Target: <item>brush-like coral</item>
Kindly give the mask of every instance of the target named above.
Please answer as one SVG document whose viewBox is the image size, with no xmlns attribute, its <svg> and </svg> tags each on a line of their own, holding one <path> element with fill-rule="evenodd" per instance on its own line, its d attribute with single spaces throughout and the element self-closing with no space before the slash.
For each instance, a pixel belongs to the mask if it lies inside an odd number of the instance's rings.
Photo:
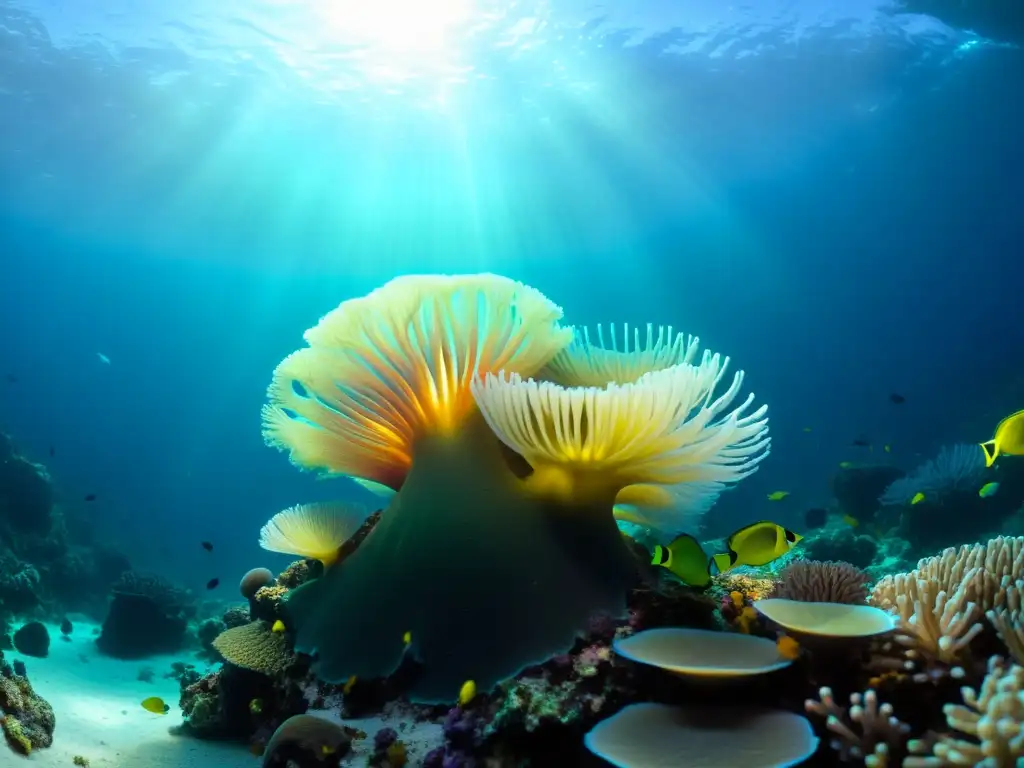
<svg viewBox="0 0 1024 768">
<path fill-rule="evenodd" d="M 741 377 L 719 398 L 712 393 L 724 367 L 720 358 L 655 372 L 597 398 L 586 389 L 574 394 L 549 383 L 569 403 L 588 403 L 572 422 L 572 405 L 552 405 L 560 420 L 514 435 L 509 427 L 518 418 L 546 417 L 529 411 L 531 385 L 518 378 L 534 375 L 570 340 L 571 332 L 559 326 L 560 310 L 532 288 L 494 275 L 401 277 L 364 298 L 344 303 L 305 335 L 310 347 L 290 356 L 276 370 L 263 420 L 268 442 L 288 450 L 299 465 L 383 484 L 398 491 L 372 531 L 355 551 L 288 595 L 287 607 L 298 650 L 317 656 L 318 672 L 328 681 L 389 675 L 406 654 L 405 635 L 412 636 L 412 655 L 424 664 L 411 692 L 418 700 L 451 700 L 467 678 L 484 690 L 530 664 L 570 647 L 592 613 L 625 614 L 625 593 L 636 578 L 636 562 L 617 531 L 612 511 L 615 496 L 629 483 L 731 482 L 751 470 L 767 447 L 763 410 L 743 417 L 744 405 L 728 413 Z M 572 494 L 547 494 L 543 480 L 561 474 L 583 479 Z M 602 474 L 601 458 L 611 450 L 616 469 Z M 379 595 L 388 595 L 388 610 L 380 610 Z"/>
<path fill-rule="evenodd" d="M 864 604 L 868 596 L 867 584 L 869 580 L 865 573 L 851 564 L 843 562 L 803 560 L 789 563 L 780 573 L 772 597 L 807 602 L 826 602 L 852 604 Z"/>
<path fill-rule="evenodd" d="M 333 564 L 338 558 L 342 545 L 354 535 L 364 523 L 369 515 L 369 511 L 361 505 L 341 502 L 327 502 L 296 505 L 274 515 L 261 529 L 259 539 L 260 546 L 266 550 L 318 560 L 326 566 Z"/>
<path fill-rule="evenodd" d="M 828 731 L 834 736 L 829 745 L 838 752 L 843 763 L 862 761 L 869 768 L 899 767 L 901 757 L 906 754 L 906 743 L 910 728 L 895 717 L 892 706 L 878 701 L 876 692 L 872 690 L 851 694 L 849 707 L 845 708 L 837 704 L 830 688 L 822 687 L 818 699 L 805 700 L 806 712 L 824 718 Z"/>
<path fill-rule="evenodd" d="M 935 458 L 921 465 L 908 476 L 896 480 L 885 490 L 878 502 L 884 506 L 909 504 L 917 493 L 923 493 L 927 500 L 936 501 L 954 491 L 974 489 L 980 485 L 986 472 L 984 454 L 977 445 L 959 444 L 943 448 Z"/>
<path fill-rule="evenodd" d="M 904 768 L 936 768 L 942 766 L 1018 766 L 1024 763 L 1024 668 L 994 656 L 989 662 L 988 671 L 979 691 L 966 687 L 962 689 L 963 705 L 949 704 L 943 708 L 947 723 L 953 733 L 911 742 L 910 749 L 917 757 L 909 757 L 903 764 Z"/>
</svg>

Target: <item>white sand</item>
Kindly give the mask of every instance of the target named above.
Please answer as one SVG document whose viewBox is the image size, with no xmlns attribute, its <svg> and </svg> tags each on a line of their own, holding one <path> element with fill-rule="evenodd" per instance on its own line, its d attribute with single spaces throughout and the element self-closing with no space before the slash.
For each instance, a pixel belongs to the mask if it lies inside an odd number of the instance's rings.
<svg viewBox="0 0 1024 768">
<path fill-rule="evenodd" d="M 118 661 L 101 655 L 95 647 L 94 626 L 76 622 L 70 643 L 61 639 L 58 626 L 49 626 L 52 641 L 47 659 L 22 656 L 15 651 L 4 651 L 7 661 L 24 660 L 32 687 L 52 705 L 57 719 L 52 748 L 35 750 L 24 763 L 31 765 L 68 768 L 77 754 L 86 757 L 94 768 L 257 768 L 261 762 L 242 745 L 213 742 L 170 734 L 169 729 L 181 724 L 178 681 L 162 677 L 176 660 L 194 664 L 201 674 L 208 670 L 205 664 L 194 659 L 191 653 L 150 658 L 142 661 Z M 410 764 L 415 766 L 426 752 L 441 741 L 440 725 L 420 724 L 399 734 L 410 749 Z M 367 732 L 368 740 L 354 745 L 354 755 L 344 762 L 363 765 L 374 734 L 385 725 L 399 729 L 399 722 L 375 719 L 345 722 Z M 170 713 L 162 716 L 149 713 L 141 707 L 141 701 L 152 696 L 160 696 L 170 707 Z M 7 757 L 12 754 L 6 744 L 0 743 L 0 765 L 18 765 Z M 155 673 L 151 683 L 138 680 L 139 669 L 150 666 Z M 336 720 L 326 712 L 310 712 Z"/>
</svg>

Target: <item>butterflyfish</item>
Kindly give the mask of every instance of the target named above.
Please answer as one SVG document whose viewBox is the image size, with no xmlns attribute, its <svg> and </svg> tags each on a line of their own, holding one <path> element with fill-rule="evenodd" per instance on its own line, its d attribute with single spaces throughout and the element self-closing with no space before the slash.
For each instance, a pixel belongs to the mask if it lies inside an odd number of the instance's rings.
<svg viewBox="0 0 1024 768">
<path fill-rule="evenodd" d="M 915 505 L 925 500 L 925 495 L 921 492 L 917 492 L 912 498 L 910 502 L 911 505 Z"/>
<path fill-rule="evenodd" d="M 705 587 L 711 582 L 710 567 L 710 560 L 697 540 L 689 534 L 681 534 L 666 546 L 656 545 L 653 550 L 652 564 L 664 567 L 684 583 L 696 587 Z"/>
<path fill-rule="evenodd" d="M 459 692 L 458 701 L 459 705 L 464 707 L 472 701 L 476 696 L 477 692 L 475 682 L 472 680 L 467 680 L 462 686 Z"/>
<path fill-rule="evenodd" d="M 768 501 L 780 501 L 784 499 L 791 494 L 787 491 L 776 491 L 767 495 Z"/>
<path fill-rule="evenodd" d="M 1024 456 L 1024 409 L 1005 418 L 997 425 L 992 440 L 980 444 L 985 456 L 986 467 L 991 467 L 1000 455 Z"/>
<path fill-rule="evenodd" d="M 168 713 L 170 708 L 161 697 L 150 697 L 145 699 L 141 702 L 141 706 L 147 711 L 155 714 L 164 715 Z"/>
<path fill-rule="evenodd" d="M 714 564 L 721 573 L 740 565 L 755 566 L 765 565 L 787 553 L 803 537 L 775 523 L 768 521 L 759 521 L 738 530 L 727 538 L 727 551 L 713 556 Z"/>
<path fill-rule="evenodd" d="M 273 623 L 271 630 L 274 633 L 283 633 L 286 629 L 285 625 L 282 620 L 278 619 Z"/>
</svg>

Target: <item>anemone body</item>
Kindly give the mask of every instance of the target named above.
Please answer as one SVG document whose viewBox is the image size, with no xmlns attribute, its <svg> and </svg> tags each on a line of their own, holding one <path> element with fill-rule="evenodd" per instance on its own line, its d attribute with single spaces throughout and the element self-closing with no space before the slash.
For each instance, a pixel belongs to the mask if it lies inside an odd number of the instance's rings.
<svg viewBox="0 0 1024 768">
<path fill-rule="evenodd" d="M 618 616 L 624 614 L 627 589 L 636 581 L 636 562 L 624 544 L 611 513 L 614 494 L 590 499 L 586 507 L 542 499 L 530 494 L 511 469 L 499 444 L 480 416 L 474 416 L 457 435 L 426 436 L 417 443 L 414 460 L 404 484 L 372 533 L 344 563 L 291 593 L 287 603 L 299 650 L 316 656 L 319 676 L 338 682 L 353 675 L 368 678 L 390 674 L 402 660 L 405 632 L 411 633 L 412 649 L 423 670 L 410 692 L 415 699 L 428 702 L 453 700 L 464 681 L 472 679 L 482 691 L 527 667 L 568 649 L 591 615 L 598 612 Z"/>
</svg>

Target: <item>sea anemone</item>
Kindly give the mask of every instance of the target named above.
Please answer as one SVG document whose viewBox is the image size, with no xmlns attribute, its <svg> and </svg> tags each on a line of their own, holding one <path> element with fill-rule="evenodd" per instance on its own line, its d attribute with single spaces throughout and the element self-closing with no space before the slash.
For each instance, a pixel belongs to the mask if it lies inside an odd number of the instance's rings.
<svg viewBox="0 0 1024 768">
<path fill-rule="evenodd" d="M 474 679 L 481 690 L 570 646 L 592 614 L 624 615 L 626 592 L 636 579 L 636 562 L 617 531 L 611 508 L 616 498 L 629 484 L 730 483 L 750 473 L 767 450 L 765 409 L 741 415 L 750 400 L 730 412 L 742 375 L 717 399 L 712 392 L 725 370 L 721 357 L 707 355 L 698 367 L 683 362 L 604 389 L 572 389 L 527 381 L 570 342 L 572 332 L 559 326 L 561 310 L 532 288 L 496 275 L 400 277 L 363 298 L 343 303 L 305 335 L 310 346 L 289 356 L 276 370 L 263 416 L 267 442 L 288 451 L 298 466 L 384 485 L 397 492 L 375 528 L 352 554 L 288 596 L 288 610 L 297 650 L 316 656 L 317 672 L 326 680 L 386 676 L 398 666 L 411 636 L 410 652 L 424 665 L 410 692 L 418 701 L 451 701 L 465 680 Z"/>
<path fill-rule="evenodd" d="M 340 502 L 328 502 L 293 506 L 274 515 L 260 530 L 259 545 L 266 550 L 318 560 L 326 566 L 335 562 L 344 543 L 351 538 L 367 519 L 370 511 L 359 505 Z"/>
</svg>

